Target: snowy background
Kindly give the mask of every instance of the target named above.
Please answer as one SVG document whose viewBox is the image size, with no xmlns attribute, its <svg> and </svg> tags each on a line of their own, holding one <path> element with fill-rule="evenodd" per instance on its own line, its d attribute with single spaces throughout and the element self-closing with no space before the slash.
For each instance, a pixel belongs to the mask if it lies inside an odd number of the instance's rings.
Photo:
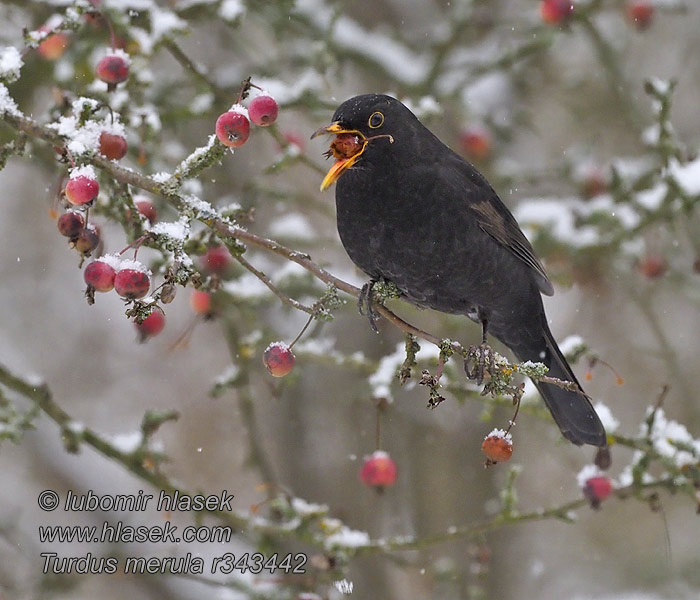
<svg viewBox="0 0 700 600">
<path fill-rule="evenodd" d="M 285 306 L 257 279 L 239 267 L 223 285 L 224 307 L 217 318 L 205 321 L 193 315 L 186 288 L 167 306 L 165 331 L 142 345 L 116 293 L 102 294 L 88 307 L 77 254 L 58 233 L 49 212 L 65 170 L 47 144 L 37 141 L 0 172 L 0 364 L 20 377 L 44 379 L 57 403 L 74 419 L 127 453 L 135 448 L 144 411 L 176 409 L 181 417 L 160 427 L 151 444 L 169 457 L 160 470 L 177 486 L 207 493 L 234 492 L 236 511 L 275 520 L 269 497 L 326 505 L 328 514 L 359 534 L 338 527 L 338 570 L 321 563 L 335 554 L 294 535 L 262 545 L 252 526 L 227 545 L 41 545 L 36 531 L 41 524 L 98 524 L 107 519 L 152 526 L 164 522 L 163 514 L 43 513 L 37 507 L 38 492 L 122 494 L 159 490 L 82 443 L 79 454 L 66 452 L 60 428 L 43 414 L 16 445 L 5 439 L 0 446 L 0 598 L 186 598 L 205 596 L 223 598 L 340 598 L 352 581 L 354 598 L 684 599 L 700 595 L 700 523 L 692 497 L 654 488 L 659 500 L 609 498 L 599 511 L 577 506 L 572 524 L 554 518 L 499 526 L 472 536 L 448 534 L 496 515 L 510 464 L 484 470 L 480 442 L 493 427 L 506 425 L 513 411 L 476 396 L 455 367 L 451 380 L 461 389 L 435 410 L 426 410 L 427 389 L 400 385 L 387 366 L 404 336 L 384 320 L 375 335 L 349 295 L 331 323 L 315 323 L 298 344 L 296 369 L 284 379 L 271 379 L 259 358 L 269 341 L 294 339 L 308 316 Z M 361 286 L 363 280 L 343 251 L 335 229 L 333 191 L 319 192 L 328 140 L 308 140 L 344 99 L 359 93 L 388 91 L 401 99 L 446 143 L 475 161 L 522 223 L 556 284 L 556 295 L 544 301 L 557 340 L 580 335 L 589 350 L 574 367 L 582 381 L 593 355 L 613 365 L 625 383 L 599 362 L 584 382 L 588 394 L 611 409 L 622 436 L 635 437 L 665 384 L 669 384 L 656 440 L 700 438 L 700 397 L 697 376 L 700 341 L 700 250 L 700 118 L 700 8 L 696 2 L 657 1 L 652 23 L 641 31 L 625 14 L 625 1 L 580 1 L 569 25 L 543 24 L 537 1 L 375 1 L 370 4 L 300 0 L 293 2 L 102 0 L 103 8 L 132 56 L 132 79 L 111 97 L 111 108 L 122 112 L 131 151 L 121 163 L 147 174 L 173 172 L 178 163 L 207 142 L 217 116 L 233 105 L 240 81 L 248 76 L 275 96 L 282 109 L 274 133 L 256 129 L 247 143 L 187 184 L 186 191 L 220 208 L 235 203 L 256 211 L 248 230 L 299 250 L 339 278 Z M 252 552 L 261 547 L 281 553 L 303 551 L 317 558 L 304 580 L 245 576 L 241 585 L 220 586 L 228 577 L 89 575 L 41 576 L 39 553 L 170 556 Z M 515 429 L 518 511 L 557 507 L 582 497 L 576 474 L 593 459 L 593 450 L 565 444 L 552 422 L 525 411 Z M 54 118 L 55 87 L 104 98 L 106 85 L 93 81 L 92 69 L 109 42 L 106 27 L 80 24 L 63 56 L 50 62 L 31 50 L 24 56 L 20 80 L 6 86 L 22 112 L 44 124 Z M 59 23 L 70 2 L 1 2 L 0 46 L 25 48 L 21 29 L 35 30 L 56 15 Z M 326 288 L 298 266 L 253 246 L 243 256 L 289 294 L 311 306 Z M 382 416 L 382 446 L 398 464 L 398 482 L 379 495 L 357 478 L 363 457 L 375 450 L 376 394 L 392 399 Z M 394 312 L 435 335 L 473 343 L 481 333 L 465 318 L 447 317 L 391 301 Z M 342 546 L 403 536 L 424 540 L 417 548 L 354 555 Z M 633 449 L 613 445 L 612 481 L 629 485 Z M 128 243 L 120 223 L 99 214 L 107 252 L 117 252 Z M 473 155 L 463 133 L 477 129 L 490 138 L 486 155 Z M 232 364 L 243 375 L 217 398 L 209 393 L 217 379 L 231 374 Z M 0 385 L 0 398 L 24 413 L 31 402 Z M 175 44 L 214 86 L 191 74 L 169 44 Z M 177 211 L 155 198 L 161 222 L 177 222 Z M 426 367 L 435 370 L 435 350 L 425 341 Z M 662 114 L 660 97 L 671 98 L 670 127 Z M 143 248 L 140 259 L 157 261 L 160 252 Z M 649 258 L 663 263 L 663 274 L 649 272 Z M 675 446 L 660 449 L 679 467 Z M 2 144 L 11 139 L 12 128 L 1 125 Z M 194 522 L 188 514 L 172 517 L 181 526 Z M 174 344 L 196 322 L 186 344 Z M 697 470 L 699 449 L 686 462 Z M 678 81 L 670 96 L 664 82 Z M 297 514 L 310 508 L 296 501 Z"/>
</svg>

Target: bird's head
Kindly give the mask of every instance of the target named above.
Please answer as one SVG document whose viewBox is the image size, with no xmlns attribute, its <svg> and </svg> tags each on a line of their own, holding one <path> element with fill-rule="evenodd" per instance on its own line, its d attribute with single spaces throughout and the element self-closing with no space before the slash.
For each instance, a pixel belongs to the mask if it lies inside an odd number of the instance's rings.
<svg viewBox="0 0 700 600">
<path fill-rule="evenodd" d="M 409 109 L 396 99 L 385 95 L 368 94 L 353 97 L 341 104 L 334 113 L 331 124 L 315 131 L 311 138 L 324 134 L 335 135 L 327 155 L 336 159 L 323 181 L 320 189 L 324 190 L 337 180 L 342 174 L 359 161 L 369 144 L 381 143 L 389 145 L 401 138 L 402 131 L 416 119 Z"/>
</svg>

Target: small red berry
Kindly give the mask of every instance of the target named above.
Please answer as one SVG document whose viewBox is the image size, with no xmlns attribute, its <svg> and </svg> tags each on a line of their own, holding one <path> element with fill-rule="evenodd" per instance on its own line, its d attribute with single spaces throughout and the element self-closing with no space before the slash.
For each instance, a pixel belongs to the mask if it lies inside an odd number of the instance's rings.
<svg viewBox="0 0 700 600">
<path fill-rule="evenodd" d="M 258 126 L 268 126 L 274 123 L 278 116 L 279 108 L 277 102 L 270 96 L 266 94 L 261 94 L 253 99 L 250 103 L 248 108 L 250 120 Z"/>
<path fill-rule="evenodd" d="M 282 342 L 272 342 L 265 350 L 263 354 L 263 362 L 270 374 L 276 377 L 282 377 L 286 375 L 293 369 L 295 362 L 295 358 L 290 348 Z"/>
<path fill-rule="evenodd" d="M 82 174 L 70 178 L 66 185 L 65 191 L 65 195 L 69 203 L 76 205 L 84 205 L 90 203 L 98 196 L 99 190 L 99 185 L 96 179 Z"/>
<path fill-rule="evenodd" d="M 365 458 L 360 471 L 360 479 L 366 485 L 371 487 L 382 488 L 390 486 L 396 482 L 397 476 L 397 466 L 394 460 L 385 451 L 377 450 L 371 455 Z"/>
<path fill-rule="evenodd" d="M 145 196 L 135 196 L 133 200 L 136 207 L 140 214 L 142 214 L 150 223 L 154 223 L 157 218 L 157 211 L 151 199 Z"/>
<path fill-rule="evenodd" d="M 100 134 L 99 143 L 99 151 L 102 155 L 111 160 L 119 160 L 126 155 L 128 147 L 126 139 L 122 136 L 104 131 Z"/>
<path fill-rule="evenodd" d="M 631 0 L 626 3 L 625 12 L 626 16 L 629 22 L 639 30 L 643 30 L 649 27 L 653 21 L 654 13 L 654 7 L 650 2 L 643 0 Z"/>
<path fill-rule="evenodd" d="M 610 496 L 612 492 L 612 484 L 609 478 L 602 475 L 587 478 L 583 487 L 583 496 L 590 501 L 592 508 L 598 508 L 601 502 Z"/>
<path fill-rule="evenodd" d="M 654 254 L 649 254 L 642 258 L 638 263 L 637 267 L 641 274 L 650 279 L 656 279 L 664 276 L 668 269 L 668 264 L 665 258 L 662 256 Z"/>
<path fill-rule="evenodd" d="M 212 316 L 212 304 L 211 293 L 194 289 L 190 297 L 190 305 L 192 309 L 196 314 L 208 317 Z"/>
<path fill-rule="evenodd" d="M 101 233 L 99 228 L 91 223 L 89 223 L 86 227 L 81 230 L 75 240 L 75 247 L 82 255 L 89 256 L 100 245 L 101 239 Z"/>
<path fill-rule="evenodd" d="M 600 168 L 592 167 L 584 172 L 581 182 L 581 191 L 585 198 L 592 198 L 606 192 L 608 185 L 607 179 L 605 173 Z"/>
<path fill-rule="evenodd" d="M 165 316 L 160 310 L 154 309 L 149 316 L 139 323 L 135 323 L 138 333 L 140 342 L 144 342 L 150 338 L 159 334 L 165 328 Z"/>
<path fill-rule="evenodd" d="M 109 262 L 98 259 L 88 264 L 84 271 L 84 282 L 90 287 L 99 292 L 107 292 L 113 290 L 116 273 L 115 269 Z"/>
<path fill-rule="evenodd" d="M 77 212 L 69 211 L 59 217 L 57 223 L 58 229 L 61 235 L 71 238 L 77 237 L 82 229 L 84 228 L 85 222 L 83 215 Z"/>
<path fill-rule="evenodd" d="M 219 245 L 208 248 L 202 259 L 203 267 L 210 272 L 220 275 L 224 274 L 229 268 L 231 266 L 233 259 L 227 247 L 223 245 Z"/>
<path fill-rule="evenodd" d="M 461 133 L 459 141 L 462 149 L 469 159 L 479 161 L 483 161 L 487 159 L 491 156 L 493 145 L 492 137 L 490 132 L 486 127 L 474 125 L 467 128 Z"/>
<path fill-rule="evenodd" d="M 42 57 L 48 60 L 55 60 L 61 57 L 65 51 L 69 41 L 69 38 L 67 34 L 63 32 L 58 32 L 46 38 L 38 45 L 37 50 Z M 47 32 L 51 31 L 51 27 L 44 25 L 37 30 L 40 32 Z"/>
<path fill-rule="evenodd" d="M 540 12 L 542 20 L 549 25 L 559 25 L 567 22 L 572 16 L 574 9 L 574 3 L 570 0 L 542 0 L 540 3 Z"/>
<path fill-rule="evenodd" d="M 114 86 L 127 80 L 129 73 L 129 63 L 123 54 L 110 54 L 100 60 L 96 68 L 96 74 L 98 78 L 110 86 Z"/>
<path fill-rule="evenodd" d="M 141 298 L 147 295 L 150 288 L 150 275 L 143 265 L 134 261 L 125 261 L 116 275 L 114 283 L 114 287 L 117 293 L 124 298 L 130 300 Z"/>
<path fill-rule="evenodd" d="M 484 440 L 482 444 L 482 452 L 487 458 L 487 465 L 491 464 L 495 464 L 508 461 L 511 457 L 513 452 L 513 445 L 511 435 L 503 430 L 498 429 L 494 429 Z"/>
<path fill-rule="evenodd" d="M 244 113 L 237 110 L 233 110 L 221 114 L 217 119 L 215 128 L 217 136 L 221 143 L 230 147 L 238 147 L 244 144 L 248 139 L 250 132 L 250 124 L 248 118 Z"/>
</svg>

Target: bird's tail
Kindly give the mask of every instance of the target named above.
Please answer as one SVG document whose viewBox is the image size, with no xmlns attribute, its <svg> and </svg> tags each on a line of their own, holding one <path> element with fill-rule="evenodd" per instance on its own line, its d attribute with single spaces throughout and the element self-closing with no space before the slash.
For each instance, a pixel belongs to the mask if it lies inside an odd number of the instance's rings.
<svg viewBox="0 0 700 600">
<path fill-rule="evenodd" d="M 587 444 L 604 448 L 607 444 L 607 436 L 604 428 L 588 397 L 582 393 L 567 390 L 550 383 L 534 382 L 537 388 L 565 438 L 578 445 Z M 549 369 L 547 375 L 566 381 L 572 382 L 582 389 L 566 360 L 560 350 L 545 321 L 543 327 L 543 337 L 536 343 L 531 339 L 529 343 L 510 346 L 520 361 L 528 360 L 544 363 Z"/>
</svg>

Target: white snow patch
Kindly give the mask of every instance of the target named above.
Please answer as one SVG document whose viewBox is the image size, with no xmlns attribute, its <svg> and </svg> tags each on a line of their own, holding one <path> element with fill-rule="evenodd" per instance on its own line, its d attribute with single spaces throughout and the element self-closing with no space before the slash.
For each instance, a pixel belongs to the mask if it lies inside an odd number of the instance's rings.
<svg viewBox="0 0 700 600">
<path fill-rule="evenodd" d="M 221 18 L 228 22 L 234 21 L 244 15 L 246 11 L 246 8 L 241 0 L 222 0 L 218 13 Z"/>
<path fill-rule="evenodd" d="M 7 88 L 4 84 L 0 83 L 0 114 L 8 114 L 19 117 L 23 116 L 19 110 L 13 98 L 11 97 Z"/>
<path fill-rule="evenodd" d="M 108 254 L 100 257 L 95 261 L 102 262 L 110 266 L 116 271 L 118 271 L 122 262 L 121 256 L 118 254 Z"/>
<path fill-rule="evenodd" d="M 313 239 L 315 236 L 315 232 L 306 217 L 299 213 L 288 213 L 276 219 L 270 223 L 269 231 L 272 236 L 288 237 L 298 239 Z"/>
<path fill-rule="evenodd" d="M 361 531 L 351 529 L 344 525 L 342 525 L 338 531 L 328 536 L 324 542 L 325 546 L 329 549 L 338 547 L 345 548 L 355 548 L 367 545 L 370 543 L 370 537 L 368 533 Z"/>
<path fill-rule="evenodd" d="M 143 441 L 143 434 L 139 431 L 133 431 L 135 432 L 124 433 L 111 436 L 111 444 L 120 451 L 127 454 L 131 453 L 137 450 Z"/>
<path fill-rule="evenodd" d="M 652 188 L 638 192 L 635 197 L 637 203 L 648 210 L 653 211 L 658 210 L 668 191 L 666 184 L 658 184 Z"/>
<path fill-rule="evenodd" d="M 272 293 L 260 279 L 251 273 L 246 273 L 237 279 L 232 281 L 226 282 L 222 287 L 226 292 L 240 299 L 249 299 L 262 298 Z"/>
<path fill-rule="evenodd" d="M 683 165 L 674 160 L 670 163 L 669 170 L 670 173 L 687 194 L 692 195 L 700 194 L 700 157 Z"/>
<path fill-rule="evenodd" d="M 580 488 L 584 488 L 587 481 L 591 478 L 603 475 L 603 473 L 599 467 L 593 464 L 589 464 L 584 466 L 577 475 L 577 483 Z"/>
<path fill-rule="evenodd" d="M 620 422 L 613 415 L 609 408 L 602 402 L 598 402 L 593 406 L 605 429 L 608 434 L 615 432 L 619 428 Z"/>
<path fill-rule="evenodd" d="M 329 509 L 327 505 L 311 503 L 301 498 L 293 497 L 290 504 L 296 513 L 303 516 L 310 515 L 314 515 L 322 513 L 327 513 Z"/>
<path fill-rule="evenodd" d="M 144 264 L 139 261 L 135 260 L 126 259 L 121 261 L 119 265 L 119 271 L 125 270 L 127 269 L 145 273 L 150 277 L 152 273 Z"/>
<path fill-rule="evenodd" d="M 79 167 L 75 167 L 70 170 L 70 179 L 75 179 L 79 177 L 84 177 L 96 180 L 97 176 L 94 167 L 91 165 L 84 165 Z"/>
<path fill-rule="evenodd" d="M 157 235 L 163 235 L 183 242 L 188 238 L 190 231 L 190 225 L 188 220 L 186 217 L 182 217 L 178 222 L 159 222 L 148 227 L 148 230 Z"/>
<path fill-rule="evenodd" d="M 187 31 L 188 27 L 187 22 L 182 19 L 172 12 L 165 10 L 160 6 L 157 10 L 150 11 L 151 23 L 151 31 L 154 44 L 158 42 L 164 37 L 176 32 L 182 32 Z"/>
<path fill-rule="evenodd" d="M 574 334 L 566 337 L 559 345 L 560 350 L 565 356 L 572 355 L 576 353 L 586 346 L 586 344 L 583 339 L 580 335 Z"/>
<path fill-rule="evenodd" d="M 0 78 L 10 82 L 16 81 L 19 78 L 21 69 L 24 64 L 19 50 L 13 46 L 9 46 L 0 49 Z"/>
</svg>

